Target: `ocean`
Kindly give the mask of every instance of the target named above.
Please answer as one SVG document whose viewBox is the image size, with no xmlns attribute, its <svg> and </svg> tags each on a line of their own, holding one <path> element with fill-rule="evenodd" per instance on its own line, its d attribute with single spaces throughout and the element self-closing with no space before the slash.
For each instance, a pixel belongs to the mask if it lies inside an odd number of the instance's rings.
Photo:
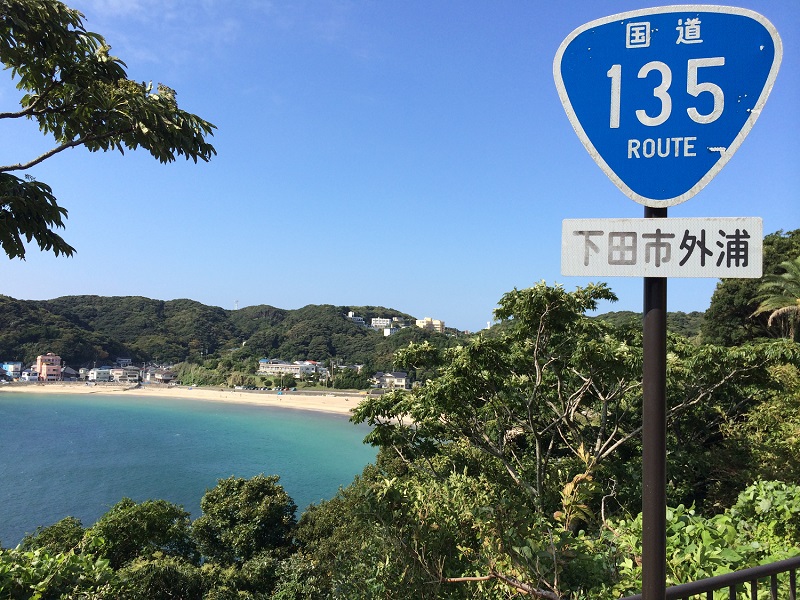
<svg viewBox="0 0 800 600">
<path fill-rule="evenodd" d="M 346 416 L 281 408 L 193 400 L 89 395 L 21 394 L 0 393 L 0 544 L 5 548 L 16 546 L 25 534 L 69 516 L 78 517 L 86 528 L 124 496 L 139 502 L 148 499 L 163 499 L 183 506 L 195 518 L 200 515 L 200 500 L 207 489 L 213 488 L 218 479 L 232 476 L 279 475 L 281 484 L 298 505 L 297 518 L 309 504 L 333 497 L 340 486 L 347 486 L 377 454 L 375 449 L 361 442 L 370 429 L 351 424 Z"/>
</svg>

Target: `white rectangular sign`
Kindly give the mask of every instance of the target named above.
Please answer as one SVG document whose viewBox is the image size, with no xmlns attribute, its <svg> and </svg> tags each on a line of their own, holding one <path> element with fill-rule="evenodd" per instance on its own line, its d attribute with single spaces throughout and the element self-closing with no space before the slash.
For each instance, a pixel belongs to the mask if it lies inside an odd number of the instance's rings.
<svg viewBox="0 0 800 600">
<path fill-rule="evenodd" d="M 757 217 L 734 217 L 730 218 L 566 219 L 562 223 L 561 273 L 566 276 L 592 276 L 714 278 L 759 278 L 762 274 L 762 219 Z"/>
</svg>

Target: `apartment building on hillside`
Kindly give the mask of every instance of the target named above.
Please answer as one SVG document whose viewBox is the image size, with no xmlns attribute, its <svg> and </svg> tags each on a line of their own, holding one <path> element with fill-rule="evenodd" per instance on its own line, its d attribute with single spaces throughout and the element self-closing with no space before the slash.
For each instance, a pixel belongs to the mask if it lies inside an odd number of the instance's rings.
<svg viewBox="0 0 800 600">
<path fill-rule="evenodd" d="M 445 333 L 445 322 L 437 319 L 433 319 L 429 317 L 425 317 L 424 319 L 420 319 L 416 320 L 416 326 L 422 329 L 433 331 L 440 333 Z"/>
</svg>

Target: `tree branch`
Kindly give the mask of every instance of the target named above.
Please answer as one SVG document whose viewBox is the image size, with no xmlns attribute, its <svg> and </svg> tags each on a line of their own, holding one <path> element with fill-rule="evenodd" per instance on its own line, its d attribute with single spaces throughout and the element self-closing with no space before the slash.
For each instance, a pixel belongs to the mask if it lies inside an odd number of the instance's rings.
<svg viewBox="0 0 800 600">
<path fill-rule="evenodd" d="M 516 579 L 498 572 L 493 569 L 489 575 L 479 576 L 452 577 L 442 578 L 439 582 L 446 583 L 486 582 L 495 579 L 499 580 L 518 591 L 534 597 L 546 600 L 561 600 L 561 597 L 552 592 L 535 588 Z"/>
<path fill-rule="evenodd" d="M 100 140 L 132 132 L 133 128 L 110 132 L 100 135 L 88 135 L 76 140 L 71 141 L 60 145 L 54 148 L 34 159 L 26 163 L 20 163 L 13 165 L 0 166 L 0 172 L 6 172 L 26 170 L 67 149 L 83 145 L 89 142 Z"/>
</svg>

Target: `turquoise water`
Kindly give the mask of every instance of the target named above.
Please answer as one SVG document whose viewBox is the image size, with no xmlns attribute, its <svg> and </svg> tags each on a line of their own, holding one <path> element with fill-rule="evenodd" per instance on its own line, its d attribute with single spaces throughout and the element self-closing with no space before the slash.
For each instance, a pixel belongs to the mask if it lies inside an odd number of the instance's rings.
<svg viewBox="0 0 800 600">
<path fill-rule="evenodd" d="M 200 515 L 200 498 L 220 478 L 280 474 L 281 483 L 298 505 L 298 516 L 311 503 L 332 497 L 340 486 L 347 485 L 376 455 L 376 450 L 361 443 L 369 429 L 351 424 L 346 416 L 269 407 L 172 399 L 87 395 L 54 395 L 16 394 L 0 393 L 0 542 L 4 548 L 16 545 L 26 533 L 70 515 L 79 518 L 86 527 L 126 495 L 137 501 L 159 498 L 181 505 L 195 517 Z"/>
</svg>

